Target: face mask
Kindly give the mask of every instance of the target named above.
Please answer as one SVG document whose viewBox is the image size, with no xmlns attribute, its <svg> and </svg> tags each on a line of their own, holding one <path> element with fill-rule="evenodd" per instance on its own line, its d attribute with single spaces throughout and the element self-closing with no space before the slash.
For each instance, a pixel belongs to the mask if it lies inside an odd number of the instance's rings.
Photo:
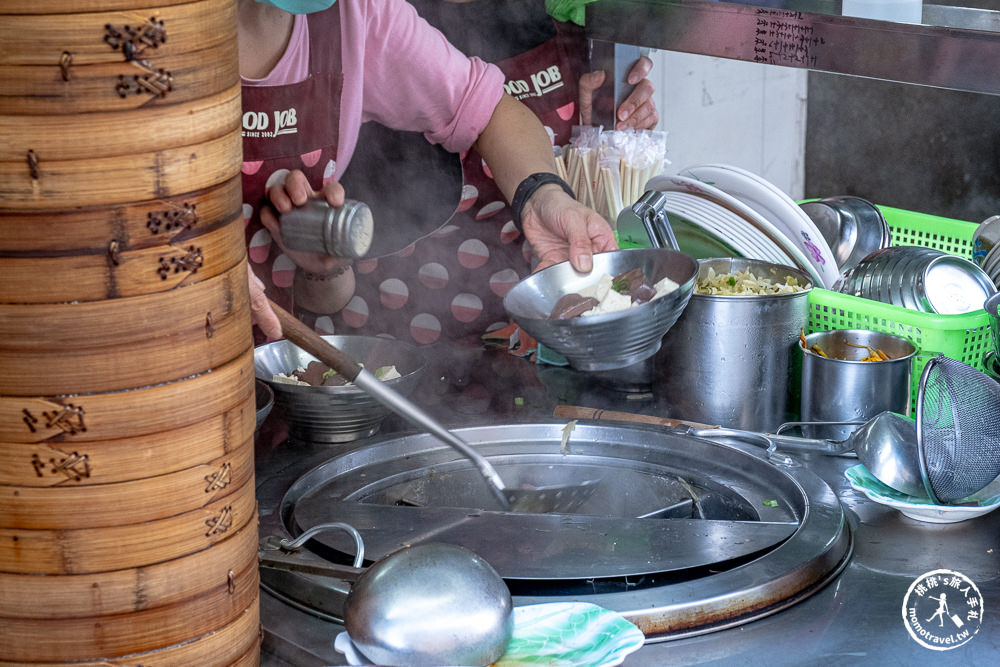
<svg viewBox="0 0 1000 667">
<path fill-rule="evenodd" d="M 329 8 L 334 4 L 336 0 L 255 0 L 259 2 L 272 5 L 278 8 L 293 14 L 306 14 L 313 13 L 325 10 Z"/>
</svg>

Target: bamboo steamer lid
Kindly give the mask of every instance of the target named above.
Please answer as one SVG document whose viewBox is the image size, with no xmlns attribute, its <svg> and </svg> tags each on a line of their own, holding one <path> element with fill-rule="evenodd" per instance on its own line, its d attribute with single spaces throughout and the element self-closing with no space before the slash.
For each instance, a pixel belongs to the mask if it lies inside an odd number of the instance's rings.
<svg viewBox="0 0 1000 667">
<path fill-rule="evenodd" d="M 149 107 L 165 106 L 209 97 L 239 83 L 238 63 L 224 45 L 198 52 L 164 56 L 157 59 L 155 69 L 129 62 L 101 63 L 71 66 L 68 82 L 63 80 L 57 54 L 53 54 L 53 64 L 49 66 L 0 65 L 0 114 L 44 115 L 49 114 L 72 114 L 111 111 L 128 111 Z"/>
<path fill-rule="evenodd" d="M 47 487 L 0 485 L 0 525 L 10 528 L 43 529 L 56 530 L 73 528 L 84 522 L 90 527 L 107 527 L 163 518 L 205 506 L 253 479 L 253 438 L 223 456 L 183 470 L 162 474 L 152 465 L 147 472 L 153 476 L 110 484 L 66 485 Z"/>
<path fill-rule="evenodd" d="M 0 42 L 6 46 L 0 54 L 0 64 L 58 66 L 60 53 L 71 53 L 70 82 L 74 65 L 82 64 L 127 62 L 131 60 L 155 60 L 172 54 L 195 53 L 222 46 L 232 55 L 236 37 L 237 19 L 235 3 L 220 3 L 216 0 L 182 0 L 178 2 L 131 0 L 94 0 L 87 2 L 56 0 L 37 1 L 32 4 L 44 6 L 44 10 L 30 9 L 18 0 L 5 0 L 0 6 Z"/>
<path fill-rule="evenodd" d="M 156 335 L 155 328 L 170 325 L 170 335 L 178 335 L 191 329 L 191 340 L 214 338 L 223 320 L 234 317 L 248 317 L 246 267 L 239 263 L 227 271 L 181 288 L 125 298 L 94 300 L 65 303 L 0 303 L 0 351 L 14 354 L 59 353 L 69 348 L 84 350 L 100 349 L 112 346 L 140 346 Z"/>
<path fill-rule="evenodd" d="M 197 236 L 176 240 L 169 245 L 133 250 L 120 248 L 113 240 L 104 253 L 33 257 L 29 256 L 0 257 L 0 301 L 10 303 L 60 303 L 118 298 L 167 291 L 203 280 L 240 267 L 246 255 L 243 234 L 242 215 L 238 219 Z"/>
<path fill-rule="evenodd" d="M 260 629 L 259 604 L 256 598 L 235 620 L 223 627 L 183 643 L 145 653 L 116 658 L 111 657 L 94 660 L 75 660 L 71 662 L 30 662 L 31 667 L 135 667 L 139 665 L 146 667 L 176 667 L 187 666 L 210 667 L 224 667 L 259 664 Z M 0 667 L 24 667 L 24 663 L 0 660 Z"/>
<path fill-rule="evenodd" d="M 3 8 L 5 13 L 16 14 L 58 14 L 115 10 L 137 10 L 158 9 L 187 3 L 191 0 L 46 0 L 42 2 L 35 0 L 4 0 Z"/>
<path fill-rule="evenodd" d="M 218 291 L 216 309 L 188 309 L 161 340 L 161 328 L 154 323 L 164 321 L 153 312 L 146 319 L 138 319 L 143 311 L 129 308 L 127 303 L 118 308 L 93 308 L 96 312 L 116 314 L 120 317 L 103 319 L 107 330 L 104 342 L 96 344 L 63 344 L 59 339 L 73 329 L 61 331 L 51 343 L 44 335 L 6 339 L 11 343 L 0 343 L 0 351 L 6 372 L 0 375 L 0 394 L 29 396 L 50 394 L 59 391 L 77 394 L 120 390 L 176 380 L 209 371 L 243 354 L 253 343 L 249 320 L 249 303 L 245 280 L 236 290 L 236 280 L 224 275 L 202 292 Z M 133 340 L 127 334 L 119 336 L 114 323 L 128 318 L 147 323 L 147 337 Z M 186 303 L 185 292 L 197 290 L 201 283 L 189 288 L 168 292 L 177 302 Z M 32 305 L 0 307 L 4 315 L 19 310 L 30 310 Z M 63 309 L 84 315 L 88 311 L 68 304 Z M 113 306 L 122 299 L 90 303 Z M 52 321 L 70 320 L 69 313 Z M 233 274 L 246 275 L 238 267 Z"/>
<path fill-rule="evenodd" d="M 16 574 L 57 575 L 84 574 L 145 567 L 201 551 L 223 540 L 244 526 L 256 524 L 255 490 L 252 480 L 228 495 L 200 508 L 165 518 L 132 524 L 93 528 L 86 526 L 85 511 L 80 518 L 80 529 L 20 529 L 0 527 L 0 571 Z"/>
<path fill-rule="evenodd" d="M 121 248 L 137 249 L 166 244 L 179 234 L 190 230 L 203 231 L 235 219 L 242 211 L 242 179 L 237 175 L 218 185 L 180 195 L 112 205 L 80 206 L 68 210 L 56 209 L 16 210 L 0 208 L 0 257 L 30 254 L 41 256 L 87 251 L 93 254 L 107 252 L 112 240 Z"/>
<path fill-rule="evenodd" d="M 146 566 L 91 574 L 38 576 L 21 574 L 0 573 L 0 585 L 5 594 L 0 598 L 0 618 L 82 618 L 129 613 L 134 610 L 161 607 L 177 603 L 228 582 L 233 573 L 245 571 L 256 561 L 258 535 L 253 525 L 247 525 L 213 547 L 167 561 Z"/>
<path fill-rule="evenodd" d="M 229 410 L 198 423 L 162 432 L 122 439 L 74 442 L 44 442 L 24 443 L 0 441 L 0 485 L 46 487 L 112 484 L 145 478 L 151 469 L 162 475 L 176 472 L 220 458 L 253 437 L 256 424 L 254 396 L 250 394 L 239 404 Z"/>
<path fill-rule="evenodd" d="M 176 381 L 123 391 L 79 395 L 25 396 L 0 396 L 0 440 L 11 442 L 44 442 L 65 444 L 134 437 L 181 428 L 202 421 L 231 409 L 254 395 L 253 349 L 248 349 L 244 354 L 210 372 Z"/>
<path fill-rule="evenodd" d="M 121 155 L 151 144 L 150 132 L 155 132 L 155 145 L 159 148 L 167 148 L 194 145 L 222 137 L 240 129 L 241 104 L 240 85 L 236 85 L 209 97 L 167 106 L 145 107 L 127 112 L 100 112 L 63 115 L 0 115 L 0 160 L 25 164 L 30 153 L 39 162 L 89 159 Z"/>
<path fill-rule="evenodd" d="M 224 627 L 237 619 L 257 597 L 259 584 L 257 563 L 253 562 L 229 578 L 191 598 L 160 607 L 136 610 L 129 613 L 94 617 L 39 619 L 35 618 L 0 618 L 6 629 L 0 635 L 0 655 L 9 660 L 39 661 L 64 659 L 68 656 L 91 658 L 132 655 L 174 645 L 203 635 L 210 630 Z"/>
<path fill-rule="evenodd" d="M 241 132 L 237 129 L 218 138 L 191 145 L 152 150 L 144 146 L 133 153 L 92 159 L 64 160 L 25 159 L 0 162 L 0 199 L 6 208 L 29 209 L 47 209 L 63 207 L 104 205 L 176 196 L 225 181 L 240 173 L 242 142 Z"/>
</svg>

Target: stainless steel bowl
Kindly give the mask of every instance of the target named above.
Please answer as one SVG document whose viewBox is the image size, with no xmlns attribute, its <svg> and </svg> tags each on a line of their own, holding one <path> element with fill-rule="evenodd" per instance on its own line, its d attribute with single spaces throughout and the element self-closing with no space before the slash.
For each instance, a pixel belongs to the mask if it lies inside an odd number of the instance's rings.
<svg viewBox="0 0 1000 667">
<path fill-rule="evenodd" d="M 275 382 L 273 378 L 278 373 L 289 374 L 298 368 L 304 367 L 317 359 L 286 339 L 259 346 L 255 350 L 255 376 L 266 383 L 275 393 L 275 403 L 283 414 L 293 435 L 303 440 L 332 443 L 347 442 L 371 436 L 378 431 L 381 423 L 390 410 L 363 390 L 352 385 L 338 386 L 306 386 Z M 323 338 L 370 370 L 383 366 L 394 365 L 402 376 L 385 383 L 405 396 L 412 393 L 425 367 L 425 361 L 416 347 L 404 342 L 387 338 L 363 336 L 330 335 Z"/>
<path fill-rule="evenodd" d="M 851 269 L 872 252 L 889 246 L 891 239 L 890 231 L 882 212 L 872 203 L 859 197 L 851 196 L 836 196 L 803 203 L 799 205 L 814 223 L 831 248 L 839 269 L 843 272 Z"/>
<path fill-rule="evenodd" d="M 973 262 L 987 270 L 987 259 L 1000 256 L 1000 252 L 995 253 L 994 249 L 1000 247 L 1000 215 L 993 215 L 986 219 L 978 225 L 973 235 Z"/>
<path fill-rule="evenodd" d="M 523 329 L 541 343 L 564 356 L 573 368 L 589 371 L 601 371 L 623 368 L 653 356 L 658 351 L 662 338 L 684 310 L 691 296 L 697 271 L 697 263 L 693 258 L 681 252 L 667 249 L 635 248 L 595 254 L 593 271 L 588 274 L 578 272 L 566 261 L 533 274 L 516 284 L 505 297 L 504 305 L 509 316 Z M 617 312 L 559 320 L 548 318 L 554 306 L 563 295 L 580 291 L 592 285 L 604 274 L 616 275 L 640 267 L 653 283 L 667 276 L 679 285 L 674 292 L 649 302 Z"/>
<path fill-rule="evenodd" d="M 988 350 L 984 356 L 983 363 L 984 367 L 984 371 L 989 377 L 995 381 L 1000 382 L 1000 358 L 995 350 Z"/>
<path fill-rule="evenodd" d="M 990 324 L 994 347 L 995 355 L 994 360 L 1000 357 L 1000 315 L 997 310 L 1000 309 L 1000 292 L 986 300 L 983 307 L 990 317 Z"/>
<path fill-rule="evenodd" d="M 274 392 L 267 383 L 256 377 L 255 380 L 256 425 L 254 430 L 259 429 L 271 411 L 274 403 Z"/>
<path fill-rule="evenodd" d="M 971 261 L 957 256 L 944 254 L 929 261 L 917 280 L 917 288 L 918 302 L 924 311 L 942 314 L 960 314 L 979 310 L 983 305 L 984 301 L 996 293 L 997 289 L 989 275 Z"/>
<path fill-rule="evenodd" d="M 971 261 L 939 250 L 918 246 L 891 246 L 870 254 L 844 275 L 835 287 L 837 291 L 918 311 L 942 314 L 957 314 L 978 310 L 985 299 L 996 292 L 996 287 L 988 274 Z"/>
</svg>

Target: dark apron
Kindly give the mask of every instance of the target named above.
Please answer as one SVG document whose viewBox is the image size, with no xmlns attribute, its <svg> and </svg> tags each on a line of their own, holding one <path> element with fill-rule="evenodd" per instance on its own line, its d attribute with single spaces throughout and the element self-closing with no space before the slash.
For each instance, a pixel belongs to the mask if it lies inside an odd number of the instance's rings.
<svg viewBox="0 0 1000 667">
<path fill-rule="evenodd" d="M 418 344 L 476 336 L 508 323 L 501 299 L 514 284 L 530 273 L 530 250 L 512 223 L 510 210 L 480 156 L 473 150 L 462 158 L 463 185 L 457 210 L 451 198 L 445 209 L 452 215 L 426 220 L 427 211 L 441 211 L 442 206 L 420 201 L 417 206 L 378 207 L 379 194 L 391 191 L 394 183 L 413 197 L 453 190 L 440 182 L 440 172 L 423 176 L 397 159 L 385 160 L 379 142 L 398 155 L 401 136 L 382 129 L 361 142 L 344 179 L 348 197 L 367 199 L 374 210 L 376 237 L 396 242 L 399 250 L 355 263 L 357 286 L 352 301 L 339 313 L 319 314 L 314 326 L 323 333 L 387 335 Z M 522 54 L 496 63 L 506 75 L 508 92 L 527 105 L 552 132 L 558 144 L 568 143 L 572 126 L 577 122 L 577 94 L 581 60 L 561 30 L 555 37 Z M 352 173 L 365 172 L 368 182 L 351 182 Z M 385 184 L 376 186 L 369 181 L 378 179 Z"/>
<path fill-rule="evenodd" d="M 299 83 L 280 86 L 244 86 L 242 90 L 243 124 L 243 156 L 242 179 L 248 255 L 251 269 L 264 282 L 268 296 L 287 309 L 293 310 L 292 287 L 296 268 L 261 224 L 259 214 L 261 206 L 266 203 L 266 188 L 292 169 L 302 170 L 313 188 L 317 189 L 334 177 L 336 153 L 339 137 L 340 101 L 343 83 L 339 39 L 333 40 L 338 48 L 320 48 L 329 43 L 318 36 L 340 34 L 339 10 L 336 6 L 329 10 L 307 16 L 310 37 L 309 78 Z M 255 330 L 257 341 L 261 342 L 260 332 Z"/>
</svg>

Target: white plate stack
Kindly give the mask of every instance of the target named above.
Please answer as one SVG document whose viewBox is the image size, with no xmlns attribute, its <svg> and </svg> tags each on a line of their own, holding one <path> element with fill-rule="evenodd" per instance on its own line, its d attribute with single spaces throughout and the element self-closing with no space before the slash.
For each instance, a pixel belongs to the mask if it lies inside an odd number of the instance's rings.
<svg viewBox="0 0 1000 667">
<path fill-rule="evenodd" d="M 707 250 L 720 245 L 731 248 L 737 256 L 796 267 L 807 273 L 818 287 L 832 288 L 840 273 L 833 252 L 814 222 L 788 195 L 762 177 L 734 166 L 721 164 L 702 164 L 688 167 L 673 175 L 659 175 L 647 181 L 646 190 L 658 190 L 666 194 L 664 208 L 671 218 L 672 225 L 678 221 L 690 237 L 692 227 L 701 230 L 703 238 L 694 240 L 694 245 Z M 709 257 L 696 250 L 695 254 Z"/>
</svg>

